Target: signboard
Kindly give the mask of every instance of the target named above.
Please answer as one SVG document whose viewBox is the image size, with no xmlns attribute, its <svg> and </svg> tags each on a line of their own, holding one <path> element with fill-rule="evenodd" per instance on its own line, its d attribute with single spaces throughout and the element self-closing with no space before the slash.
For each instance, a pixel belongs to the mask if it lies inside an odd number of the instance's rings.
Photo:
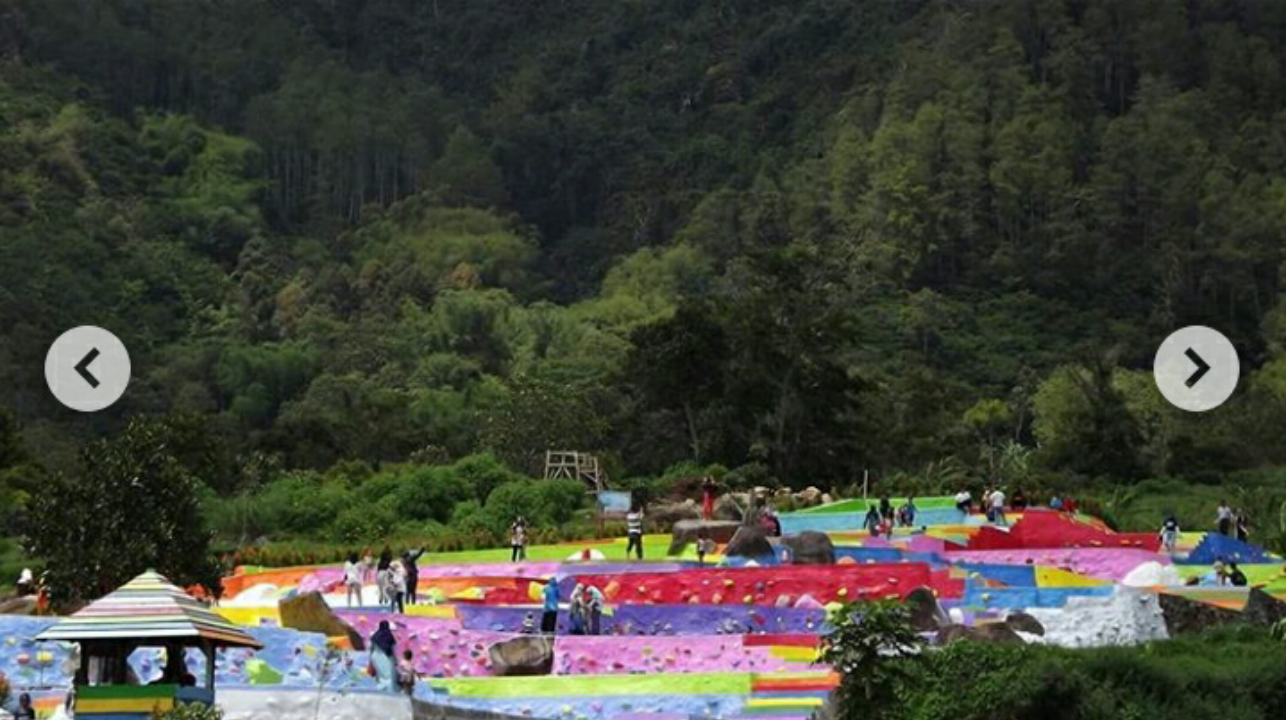
<svg viewBox="0 0 1286 720">
<path fill-rule="evenodd" d="M 600 491 L 597 495 L 600 514 L 607 516 L 623 516 L 631 510 L 632 496 L 629 491 Z"/>
</svg>

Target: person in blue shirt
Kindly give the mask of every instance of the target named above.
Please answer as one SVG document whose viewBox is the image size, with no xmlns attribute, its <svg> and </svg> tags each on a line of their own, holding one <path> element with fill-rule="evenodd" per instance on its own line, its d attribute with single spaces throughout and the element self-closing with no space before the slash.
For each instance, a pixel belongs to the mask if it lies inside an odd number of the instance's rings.
<svg viewBox="0 0 1286 720">
<path fill-rule="evenodd" d="M 551 576 L 547 581 L 543 593 L 543 612 L 541 624 L 541 631 L 545 634 L 555 634 L 559 604 L 559 591 L 556 578 Z"/>
</svg>

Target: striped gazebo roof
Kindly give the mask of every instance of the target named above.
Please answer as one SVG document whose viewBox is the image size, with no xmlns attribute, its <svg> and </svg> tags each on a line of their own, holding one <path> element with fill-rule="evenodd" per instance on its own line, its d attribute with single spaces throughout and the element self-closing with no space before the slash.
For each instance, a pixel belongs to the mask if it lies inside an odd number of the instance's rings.
<svg viewBox="0 0 1286 720">
<path fill-rule="evenodd" d="M 211 641 L 217 646 L 239 646 L 261 648 L 261 644 L 236 626 L 225 620 L 154 571 L 148 570 L 118 589 L 54 625 L 38 636 L 37 640 L 73 642 L 95 641 L 167 639 L 201 639 Z"/>
</svg>

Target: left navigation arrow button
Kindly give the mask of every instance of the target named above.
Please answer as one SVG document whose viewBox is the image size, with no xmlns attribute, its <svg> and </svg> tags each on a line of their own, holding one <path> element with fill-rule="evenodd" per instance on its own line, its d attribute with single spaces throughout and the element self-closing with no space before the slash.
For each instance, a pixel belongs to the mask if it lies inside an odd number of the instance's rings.
<svg viewBox="0 0 1286 720">
<path fill-rule="evenodd" d="M 97 348 L 93 348 L 75 365 L 74 369 L 91 387 L 95 388 L 99 387 L 100 383 L 98 379 L 86 369 L 101 353 Z"/>
<path fill-rule="evenodd" d="M 45 376 L 49 389 L 56 399 L 68 408 L 82 412 L 95 412 L 111 406 L 123 395 L 129 384 L 132 369 L 129 354 L 121 341 L 109 331 L 95 326 L 80 326 L 64 332 L 51 346 L 45 358 Z"/>
</svg>

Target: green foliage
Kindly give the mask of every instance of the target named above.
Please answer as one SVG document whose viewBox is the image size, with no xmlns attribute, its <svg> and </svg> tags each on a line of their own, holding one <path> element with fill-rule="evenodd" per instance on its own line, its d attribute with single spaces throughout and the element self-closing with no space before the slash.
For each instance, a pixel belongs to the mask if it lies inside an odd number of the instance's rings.
<svg viewBox="0 0 1286 720">
<path fill-rule="evenodd" d="M 621 4 L 366 1 L 341 11 L 320 2 L 100 0 L 91 14 L 76 0 L 11 0 L 0 48 L 0 294 L 0 377 L 30 460 L 0 467 L 0 502 L 18 508 L 45 471 L 80 474 L 77 446 L 119 431 L 125 416 L 197 413 L 214 448 L 198 474 L 220 499 L 209 508 L 222 533 L 241 538 L 324 515 L 352 539 L 451 519 L 435 489 L 379 503 L 352 501 L 358 486 L 308 474 L 344 461 L 446 465 L 486 450 L 522 474 L 537 475 L 547 449 L 597 451 L 616 477 L 656 476 L 683 460 L 733 467 L 732 484 L 849 486 L 869 471 L 876 482 L 939 489 L 991 481 L 1030 487 L 1173 477 L 1204 482 L 1286 464 L 1277 430 L 1286 420 L 1286 312 L 1281 304 L 1286 226 L 1286 152 L 1275 129 L 1286 121 L 1286 85 L 1280 79 L 1286 16 L 1243 3 L 1021 3 L 844 2 Z M 43 351 L 65 329 L 90 322 L 114 330 L 139 368 L 118 415 L 70 420 L 41 391 Z M 1201 323 L 1225 330 L 1242 351 L 1244 383 L 1227 405 L 1195 419 L 1166 406 L 1147 377 L 1156 344 L 1177 326 Z M 514 477 L 492 477 L 472 494 L 484 514 L 489 495 Z M 280 496 L 255 489 L 285 476 Z M 292 510 L 287 492 L 316 492 Z"/>
<path fill-rule="evenodd" d="M 177 444 L 175 426 L 161 420 L 132 420 L 119 435 L 87 445 L 84 454 L 84 473 L 78 477 L 54 476 L 30 502 L 30 516 L 40 520 L 25 523 L 25 549 L 29 556 L 43 558 L 59 602 L 96 599 L 151 567 L 178 584 L 204 583 L 212 587 L 219 577 L 209 558 L 210 536 L 201 513 L 198 492 L 199 481 L 174 453 Z"/>
<path fill-rule="evenodd" d="M 862 715 L 875 718 L 898 717 L 897 702 L 913 666 L 921 660 L 921 640 L 912 627 L 910 613 L 906 606 L 897 601 L 878 601 L 866 603 L 849 603 L 831 615 L 829 621 L 834 629 L 823 638 L 819 661 L 829 664 L 842 674 L 835 700 L 843 717 Z"/>
<path fill-rule="evenodd" d="M 1262 717 L 1273 714 L 1271 708 L 1283 699 L 1281 681 L 1284 646 L 1252 631 L 1213 633 L 1199 637 L 1129 648 L 1109 648 L 1071 651 L 1047 647 L 956 643 L 927 655 L 908 680 L 892 716 L 912 720 L 979 720 L 997 716 L 997 698 L 1002 698 L 1004 716 L 1018 720 L 1057 720 L 1066 719 L 1096 720 L 1169 718 L 1178 715 L 1201 719 Z"/>
<path fill-rule="evenodd" d="M 172 708 L 164 711 L 154 710 L 151 716 L 152 720 L 223 720 L 224 714 L 221 708 L 216 705 L 208 705 L 201 703 L 178 703 Z"/>
</svg>

